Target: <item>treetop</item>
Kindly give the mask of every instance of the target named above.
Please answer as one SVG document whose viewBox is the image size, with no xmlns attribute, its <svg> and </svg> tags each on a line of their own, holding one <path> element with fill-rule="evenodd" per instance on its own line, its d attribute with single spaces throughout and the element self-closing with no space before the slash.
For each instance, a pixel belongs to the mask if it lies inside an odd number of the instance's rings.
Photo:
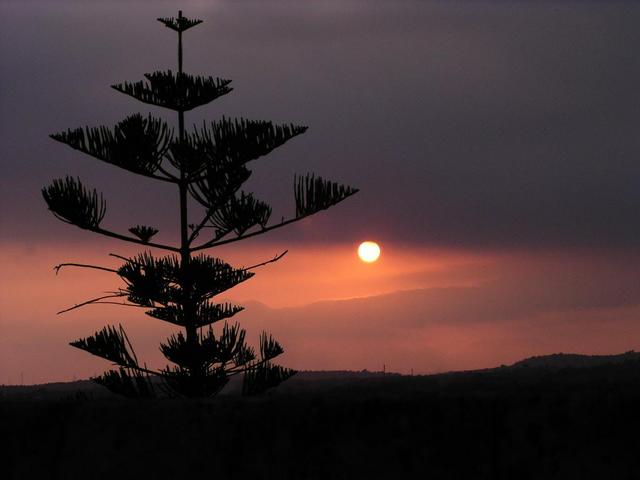
<svg viewBox="0 0 640 480">
<path fill-rule="evenodd" d="M 182 16 L 182 12 L 180 10 L 177 18 L 171 17 L 165 17 L 157 18 L 158 21 L 162 23 L 167 27 L 175 31 L 180 33 L 187 30 L 192 27 L 204 22 L 199 19 L 191 19 Z"/>
</svg>

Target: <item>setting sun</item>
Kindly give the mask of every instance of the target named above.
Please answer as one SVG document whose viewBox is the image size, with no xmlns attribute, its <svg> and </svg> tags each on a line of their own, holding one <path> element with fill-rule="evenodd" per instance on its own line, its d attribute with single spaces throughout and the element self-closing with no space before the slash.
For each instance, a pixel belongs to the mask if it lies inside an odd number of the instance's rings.
<svg viewBox="0 0 640 480">
<path fill-rule="evenodd" d="M 358 255 L 361 260 L 367 263 L 375 262 L 379 258 L 381 250 L 378 244 L 374 242 L 370 241 L 365 241 L 359 245 L 358 250 Z"/>
</svg>

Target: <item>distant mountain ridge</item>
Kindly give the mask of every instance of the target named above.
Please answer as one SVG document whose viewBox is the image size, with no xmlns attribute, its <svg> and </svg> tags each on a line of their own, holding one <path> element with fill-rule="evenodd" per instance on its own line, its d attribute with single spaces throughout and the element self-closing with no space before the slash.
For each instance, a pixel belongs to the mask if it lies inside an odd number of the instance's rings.
<svg viewBox="0 0 640 480">
<path fill-rule="evenodd" d="M 446 372 L 435 374 L 410 376 L 396 373 L 364 370 L 358 371 L 341 370 L 327 371 L 302 371 L 277 389 L 281 393 L 297 394 L 316 391 L 327 391 L 334 388 L 345 388 L 350 389 L 370 385 L 379 385 L 401 382 L 417 382 L 416 385 L 444 385 L 465 384 L 469 387 L 478 381 L 490 383 L 496 379 L 501 379 L 555 378 L 565 381 L 573 379 L 597 379 L 603 376 L 607 378 L 614 376 L 630 379 L 640 379 L 640 353 L 632 350 L 621 354 L 607 355 L 593 355 L 560 353 L 526 358 L 508 366 L 504 365 L 500 367 L 465 371 Z M 35 385 L 0 385 L 0 400 L 80 400 L 88 398 L 97 399 L 116 398 L 113 394 L 89 380 L 72 381 Z M 239 395 L 241 388 L 241 379 L 236 378 L 221 395 Z M 603 370 L 598 373 L 595 369 Z"/>
<path fill-rule="evenodd" d="M 632 350 L 621 354 L 607 355 L 596 355 L 574 354 L 559 353 L 547 355 L 530 357 L 519 361 L 511 365 L 509 368 L 519 368 L 523 367 L 556 369 L 569 368 L 593 367 L 608 364 L 617 364 L 632 361 L 640 360 L 640 352 L 636 352 Z"/>
</svg>

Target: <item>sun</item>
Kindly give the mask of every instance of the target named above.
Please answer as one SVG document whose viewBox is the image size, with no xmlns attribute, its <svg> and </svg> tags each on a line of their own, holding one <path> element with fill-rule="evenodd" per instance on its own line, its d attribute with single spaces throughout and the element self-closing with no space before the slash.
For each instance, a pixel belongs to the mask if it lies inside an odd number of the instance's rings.
<svg viewBox="0 0 640 480">
<path fill-rule="evenodd" d="M 362 261 L 367 263 L 371 263 L 375 262 L 379 258 L 381 250 L 379 246 L 376 242 L 370 241 L 365 241 L 360 244 L 358 248 L 358 256 Z"/>
</svg>

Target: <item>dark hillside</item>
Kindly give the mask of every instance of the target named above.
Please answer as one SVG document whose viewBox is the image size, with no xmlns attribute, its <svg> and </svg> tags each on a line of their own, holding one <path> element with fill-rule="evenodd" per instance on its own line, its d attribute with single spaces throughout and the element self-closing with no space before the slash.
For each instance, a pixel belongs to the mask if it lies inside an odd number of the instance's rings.
<svg viewBox="0 0 640 480">
<path fill-rule="evenodd" d="M 511 367 L 541 367 L 548 368 L 585 367 L 589 367 L 613 363 L 622 363 L 632 360 L 640 360 L 640 353 L 634 351 L 630 351 L 622 354 L 612 355 L 590 355 L 568 354 L 561 353 L 543 356 L 537 356 L 528 358 L 515 363 Z"/>
<path fill-rule="evenodd" d="M 640 360 L 628 360 L 621 363 L 607 363 L 584 368 L 509 368 L 418 377 L 391 375 L 320 375 L 304 374 L 263 397 L 248 399 L 230 394 L 209 400 L 131 401 L 80 394 L 61 400 L 14 400 L 5 395 L 0 404 L 0 433 L 10 441 L 4 452 L 6 479 L 49 478 L 69 479 L 209 477 L 243 479 L 366 479 L 391 478 L 468 479 L 640 479 Z"/>
</svg>

